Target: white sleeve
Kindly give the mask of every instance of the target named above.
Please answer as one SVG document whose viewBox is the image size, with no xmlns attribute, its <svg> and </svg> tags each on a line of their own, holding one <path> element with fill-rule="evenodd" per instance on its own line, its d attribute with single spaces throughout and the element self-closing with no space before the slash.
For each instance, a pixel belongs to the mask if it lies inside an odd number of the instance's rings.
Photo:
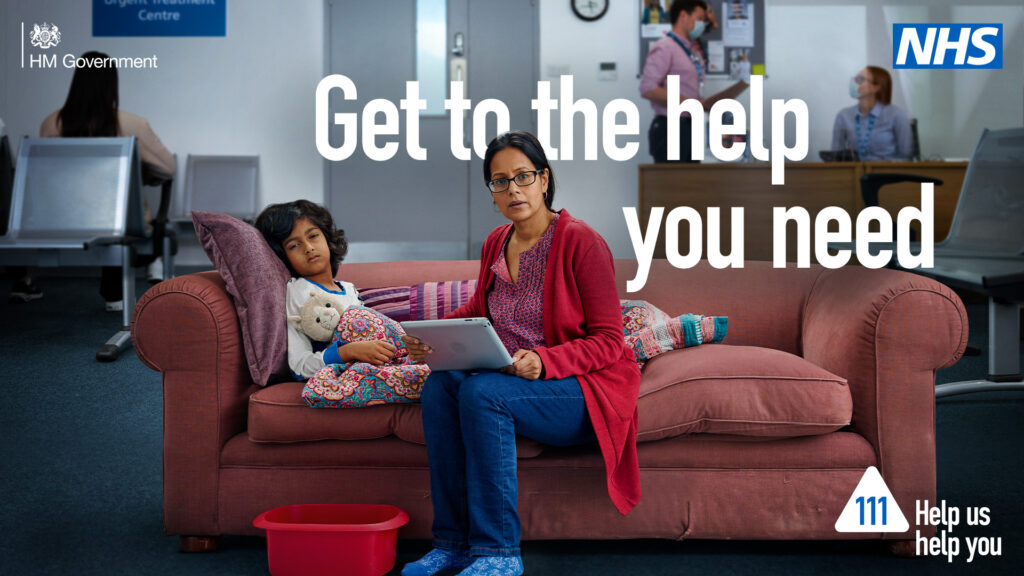
<svg viewBox="0 0 1024 576">
<path fill-rule="evenodd" d="M 287 319 L 288 316 L 299 315 L 301 306 L 308 298 L 309 287 L 302 282 L 294 279 L 289 282 L 287 289 L 286 316 L 288 340 L 288 361 L 290 369 L 304 378 L 310 378 L 320 369 L 324 367 L 323 352 L 314 352 L 310 339 L 292 325 Z"/>
</svg>

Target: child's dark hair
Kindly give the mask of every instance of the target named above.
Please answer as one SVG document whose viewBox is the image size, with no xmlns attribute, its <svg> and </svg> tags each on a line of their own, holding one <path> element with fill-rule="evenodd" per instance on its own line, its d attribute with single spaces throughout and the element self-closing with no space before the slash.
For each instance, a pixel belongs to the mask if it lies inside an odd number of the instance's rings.
<svg viewBox="0 0 1024 576">
<path fill-rule="evenodd" d="M 298 276 L 290 264 L 282 244 L 290 235 L 297 221 L 304 218 L 308 220 L 323 232 L 330 251 L 332 274 L 337 275 L 339 265 L 347 253 L 347 243 L 343 229 L 336 229 L 330 212 L 322 206 L 306 200 L 298 200 L 293 202 L 274 204 L 266 207 L 256 219 L 255 226 L 261 233 L 276 255 L 284 262 L 292 276 Z"/>
</svg>

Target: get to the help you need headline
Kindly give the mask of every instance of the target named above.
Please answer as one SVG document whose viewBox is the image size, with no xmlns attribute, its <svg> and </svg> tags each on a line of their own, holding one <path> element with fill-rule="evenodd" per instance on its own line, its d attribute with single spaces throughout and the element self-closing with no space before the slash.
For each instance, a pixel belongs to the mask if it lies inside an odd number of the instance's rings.
<svg viewBox="0 0 1024 576">
<path fill-rule="evenodd" d="M 398 104 L 386 99 L 372 99 L 363 106 L 361 114 L 330 111 L 331 91 L 338 90 L 344 101 L 358 100 L 356 84 L 345 75 L 333 74 L 322 79 L 316 89 L 316 145 L 320 154 L 330 161 L 344 161 L 354 153 L 361 140 L 363 154 L 376 161 L 387 161 L 399 153 L 400 143 L 387 137 L 399 136 L 399 108 L 405 115 L 405 151 L 411 159 L 427 161 L 428 151 L 419 144 L 419 113 L 427 108 L 427 101 L 419 97 L 419 82 L 406 81 L 406 95 Z M 893 250 L 868 251 L 868 244 L 893 242 L 893 219 L 883 207 L 866 207 L 853 221 L 845 209 L 832 206 L 819 211 L 814 220 L 814 248 L 817 262 L 831 269 L 846 265 L 853 256 L 866 268 L 884 268 L 893 258 Z M 703 257 L 703 218 L 695 209 L 681 205 L 665 213 L 664 207 L 652 207 L 644 232 L 635 206 L 622 208 L 638 263 L 637 277 L 626 284 L 629 292 L 640 290 L 646 282 L 664 217 L 666 258 L 677 268 L 694 267 Z M 764 147 L 763 77 L 754 75 L 750 80 L 749 152 L 754 159 L 771 162 L 771 185 L 784 185 L 785 162 L 804 160 L 808 151 L 808 109 L 803 99 L 771 100 L 771 147 Z M 561 76 L 558 99 L 552 98 L 550 81 L 539 81 L 531 106 L 537 115 L 537 136 L 550 160 L 574 160 L 573 120 L 581 114 L 586 132 L 583 160 L 598 160 L 598 106 L 588 98 L 574 99 L 572 76 Z M 499 99 L 486 99 L 476 103 L 465 97 L 464 82 L 452 80 L 444 108 L 450 112 L 450 152 L 456 159 L 469 161 L 472 153 L 483 159 L 487 146 L 486 128 L 488 115 L 495 117 L 498 134 L 510 130 L 510 114 L 507 105 Z M 933 267 L 933 184 L 923 183 L 921 189 L 921 208 L 909 206 L 898 211 L 895 258 L 902 267 Z M 634 101 L 614 98 L 601 111 L 601 143 L 605 156 L 614 161 L 629 161 L 639 152 L 639 111 Z M 710 152 L 720 161 L 733 161 L 743 157 L 747 143 L 741 141 L 725 146 L 722 137 L 748 134 L 747 110 L 735 99 L 721 99 L 713 104 L 708 113 Z M 786 267 L 786 227 L 792 222 L 797 226 L 797 267 L 810 267 L 811 219 L 805 207 L 773 207 L 773 267 Z M 744 262 L 743 207 L 731 207 L 731 253 L 722 255 L 720 235 L 720 208 L 707 208 L 707 259 L 714 268 L 742 267 Z M 680 99 L 677 81 L 669 75 L 667 116 L 673 118 L 688 112 L 695 126 L 704 125 L 705 109 L 697 99 Z M 679 123 L 668 122 L 667 155 L 671 161 L 679 158 Z M 692 130 L 693 160 L 704 159 L 705 130 Z M 921 235 L 920 252 L 911 253 L 908 232 L 913 220 L 920 221 Z M 684 220 L 689 226 L 689 253 L 678 253 L 679 226 Z M 792 114 L 796 131 L 792 146 L 786 146 L 785 116 Z M 559 111 L 559 147 L 551 146 L 553 112 Z M 472 150 L 464 144 L 465 117 L 472 113 Z M 828 243 L 853 241 L 856 249 L 829 252 Z M 341 127 L 341 140 L 336 144 L 331 142 L 332 125 Z"/>
</svg>

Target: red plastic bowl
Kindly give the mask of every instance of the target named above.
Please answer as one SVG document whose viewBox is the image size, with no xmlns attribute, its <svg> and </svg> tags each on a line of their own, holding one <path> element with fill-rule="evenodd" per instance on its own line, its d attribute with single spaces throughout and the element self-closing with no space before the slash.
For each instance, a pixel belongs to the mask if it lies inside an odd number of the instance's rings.
<svg viewBox="0 0 1024 576">
<path fill-rule="evenodd" d="M 253 521 L 254 526 L 266 531 L 269 569 L 272 576 L 380 576 L 390 571 L 395 565 L 397 529 L 410 521 L 408 513 L 392 505 L 329 504 L 283 506 L 264 512 Z"/>
</svg>

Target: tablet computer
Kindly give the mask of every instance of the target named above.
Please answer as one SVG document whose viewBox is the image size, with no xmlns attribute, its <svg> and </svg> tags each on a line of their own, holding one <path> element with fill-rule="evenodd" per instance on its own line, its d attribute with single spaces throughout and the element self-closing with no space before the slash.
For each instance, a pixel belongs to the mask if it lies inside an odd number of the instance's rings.
<svg viewBox="0 0 1024 576">
<path fill-rule="evenodd" d="M 433 371 L 488 369 L 499 369 L 512 364 L 512 358 L 500 340 L 488 318 L 462 318 L 435 320 L 409 321 L 399 323 L 408 334 L 415 337 L 432 348 L 433 352 L 426 357 L 425 362 Z"/>
</svg>

